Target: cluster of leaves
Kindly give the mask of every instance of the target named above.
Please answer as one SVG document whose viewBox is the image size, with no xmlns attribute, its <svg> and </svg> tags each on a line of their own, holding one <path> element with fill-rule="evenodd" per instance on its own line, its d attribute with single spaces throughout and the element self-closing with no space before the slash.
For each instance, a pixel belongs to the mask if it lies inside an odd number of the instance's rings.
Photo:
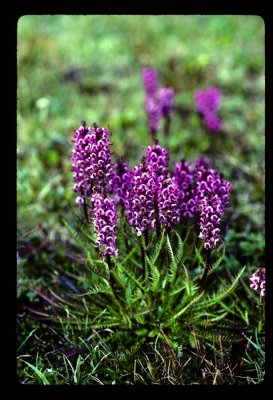
<svg viewBox="0 0 273 400">
<path fill-rule="evenodd" d="M 229 313 L 222 305 L 223 301 L 232 294 L 244 271 L 244 267 L 227 283 L 218 277 L 212 285 L 205 284 L 224 258 L 224 246 L 216 252 L 214 259 L 209 266 L 201 253 L 202 241 L 196 245 L 192 232 L 193 224 L 184 229 L 182 238 L 178 231 L 163 232 L 159 240 L 151 238 L 148 244 L 142 235 L 138 241 L 133 234 L 123 231 L 119 235 L 121 257 L 119 261 L 112 257 L 110 266 L 103 260 L 99 259 L 94 251 L 94 239 L 89 227 L 82 224 L 79 233 L 72 226 L 67 224 L 68 229 L 78 244 L 86 252 L 86 260 L 89 265 L 92 283 L 87 291 L 77 296 L 91 297 L 88 313 L 94 317 L 90 323 L 91 327 L 97 329 L 117 327 L 122 330 L 126 329 L 131 330 L 138 336 L 153 337 L 157 335 L 178 350 L 181 345 L 188 344 L 192 339 L 191 332 L 197 330 L 198 334 L 206 332 L 208 338 L 214 329 L 221 327 L 234 328 L 235 320 L 229 321 L 227 317 Z"/>
</svg>

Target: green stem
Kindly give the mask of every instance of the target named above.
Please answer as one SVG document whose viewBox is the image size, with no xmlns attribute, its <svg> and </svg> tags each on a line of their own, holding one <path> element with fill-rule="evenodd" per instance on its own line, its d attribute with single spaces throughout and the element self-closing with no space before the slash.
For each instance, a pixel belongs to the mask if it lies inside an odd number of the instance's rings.
<svg viewBox="0 0 273 400">
<path fill-rule="evenodd" d="M 208 251 L 206 254 L 206 261 L 202 275 L 200 279 L 200 285 L 202 285 L 205 281 L 209 268 L 211 259 L 211 251 Z"/>
<path fill-rule="evenodd" d="M 106 257 L 106 261 L 109 269 L 110 277 L 110 285 L 112 289 L 114 295 L 117 301 L 119 302 L 117 293 L 116 289 L 117 285 L 114 276 L 113 265 L 111 261 L 111 260 L 109 253 Z"/>
</svg>

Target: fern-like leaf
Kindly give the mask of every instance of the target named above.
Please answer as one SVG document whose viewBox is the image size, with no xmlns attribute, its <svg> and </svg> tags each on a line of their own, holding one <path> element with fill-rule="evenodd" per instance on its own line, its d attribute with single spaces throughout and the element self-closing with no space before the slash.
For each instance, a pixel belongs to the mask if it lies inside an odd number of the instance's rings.
<svg viewBox="0 0 273 400">
<path fill-rule="evenodd" d="M 184 244 L 180 236 L 177 232 L 174 233 L 176 234 L 178 241 L 178 248 L 176 253 L 175 256 L 176 261 L 177 265 L 179 265 L 183 258 L 184 252 Z"/>
<path fill-rule="evenodd" d="M 155 248 L 153 252 L 153 253 L 150 258 L 151 258 L 151 263 L 154 264 L 157 260 L 162 249 L 164 244 L 165 244 L 166 239 L 165 232 L 163 231 L 160 239 L 159 242 L 156 243 Z"/>
<path fill-rule="evenodd" d="M 223 251 L 219 258 L 215 261 L 209 269 L 208 274 L 209 275 L 218 267 L 224 258 L 225 254 L 225 247 L 223 247 Z"/>
<path fill-rule="evenodd" d="M 195 253 L 198 260 L 201 266 L 204 267 L 206 263 L 205 259 L 202 256 L 200 251 L 196 246 L 195 248 Z"/>
<path fill-rule="evenodd" d="M 150 268 L 150 277 L 149 275 L 150 283 L 150 287 L 153 292 L 156 292 L 158 288 L 160 280 L 160 273 L 158 269 L 151 261 L 147 255 L 146 256 L 146 260 Z"/>
<path fill-rule="evenodd" d="M 238 282 L 245 269 L 245 266 L 238 274 L 229 287 L 222 289 L 211 296 L 206 300 L 202 302 L 198 305 L 198 308 L 203 308 L 205 309 L 214 305 L 218 303 L 228 296 L 232 294 L 232 293 L 235 289 Z"/>
<path fill-rule="evenodd" d="M 176 259 L 174 255 L 172 247 L 170 242 L 169 235 L 167 235 L 167 249 L 170 260 L 170 265 L 168 275 L 168 280 L 170 283 L 174 281 L 176 277 L 177 269 L 177 264 Z"/>
</svg>

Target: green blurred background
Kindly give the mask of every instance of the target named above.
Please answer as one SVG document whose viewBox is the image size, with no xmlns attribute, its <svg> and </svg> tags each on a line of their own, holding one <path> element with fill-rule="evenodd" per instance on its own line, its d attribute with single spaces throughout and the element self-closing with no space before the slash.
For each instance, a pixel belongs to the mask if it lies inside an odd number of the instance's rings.
<svg viewBox="0 0 273 400">
<path fill-rule="evenodd" d="M 67 233 L 62 222 L 63 218 L 69 219 L 74 205 L 75 196 L 73 191 L 70 158 L 72 133 L 84 119 L 90 124 L 96 122 L 101 126 L 109 126 L 113 135 L 113 150 L 116 156 L 130 159 L 131 166 L 138 162 L 145 147 L 150 143 L 143 106 L 144 98 L 141 76 L 142 67 L 149 66 L 158 69 L 160 85 L 173 87 L 176 93 L 170 141 L 159 134 L 160 143 L 170 149 L 172 162 L 185 157 L 189 162 L 209 152 L 211 137 L 203 129 L 194 107 L 194 91 L 212 85 L 220 88 L 223 94 L 221 117 L 224 122 L 224 132 L 213 135 L 217 151 L 216 166 L 234 185 L 230 214 L 229 251 L 235 267 L 245 263 L 259 263 L 263 261 L 264 197 L 264 26 L 262 18 L 255 16 L 105 16 L 37 16 L 23 16 L 18 23 L 18 94 L 17 169 L 18 243 L 23 248 L 36 237 L 41 241 L 45 235 L 50 243 L 66 241 Z"/>
</svg>

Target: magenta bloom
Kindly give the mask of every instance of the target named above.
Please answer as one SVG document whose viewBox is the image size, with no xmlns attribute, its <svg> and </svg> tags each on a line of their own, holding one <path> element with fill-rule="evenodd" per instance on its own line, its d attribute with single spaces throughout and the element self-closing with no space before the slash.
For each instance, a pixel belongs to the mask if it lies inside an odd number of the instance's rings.
<svg viewBox="0 0 273 400">
<path fill-rule="evenodd" d="M 116 247 L 117 221 L 118 220 L 117 211 L 116 207 L 117 207 L 115 200 L 103 194 L 99 193 L 93 194 L 91 199 L 93 204 L 92 217 L 92 221 L 95 227 L 95 230 L 97 237 L 96 243 L 97 247 L 101 248 L 104 256 L 109 255 L 113 255 L 117 258 L 119 256 L 118 251 Z"/>
<path fill-rule="evenodd" d="M 84 204 L 84 197 L 90 197 L 95 192 L 101 192 L 107 190 L 111 187 L 113 170 L 111 163 L 110 142 L 109 143 L 110 135 L 108 129 L 101 128 L 94 124 L 92 128 L 83 123 L 75 133 L 74 136 L 74 145 L 71 156 L 74 185 L 73 190 L 81 195 L 76 198 L 76 203 L 80 205 Z"/>
<path fill-rule="evenodd" d="M 178 189 L 175 183 L 175 179 L 168 170 L 157 179 L 157 193 L 158 217 L 158 221 L 166 227 L 170 227 L 176 224 L 179 224 L 181 216 L 181 211 L 179 206 L 180 194 Z"/>
<path fill-rule="evenodd" d="M 176 162 L 174 165 L 174 180 L 179 192 L 179 199 L 178 203 L 180 208 L 181 214 L 184 218 L 193 218 L 197 211 L 196 193 L 194 181 L 194 174 L 195 170 L 190 165 L 187 161 L 183 160 L 180 162 Z"/>
<path fill-rule="evenodd" d="M 148 170 L 145 159 L 139 166 L 135 166 L 132 171 L 131 188 L 125 201 L 126 217 L 128 222 L 131 226 L 135 227 L 137 236 L 140 236 L 148 227 L 155 228 L 156 224 L 155 205 L 155 190 L 156 186 L 155 181 L 155 173 Z"/>
<path fill-rule="evenodd" d="M 196 184 L 195 203 L 200 214 L 200 232 L 199 237 L 205 240 L 204 245 L 204 250 L 211 250 L 219 246 L 220 242 L 220 224 L 221 218 L 225 211 L 225 209 L 229 204 L 230 193 L 232 189 L 232 184 L 224 179 L 222 175 L 219 176 L 216 171 L 210 168 L 204 161 L 198 163 L 195 173 Z"/>
<path fill-rule="evenodd" d="M 180 222 L 180 212 L 179 203 L 180 199 L 179 197 L 180 193 L 175 183 L 175 179 L 168 170 L 169 158 L 168 150 L 162 147 L 158 144 L 154 144 L 146 149 L 146 163 L 147 167 L 154 179 L 154 202 L 156 205 L 156 209 L 155 216 L 157 224 L 162 223 L 165 227 L 169 227 Z"/>
<path fill-rule="evenodd" d="M 202 114 L 205 123 L 209 131 L 214 132 L 219 131 L 222 126 L 222 121 L 218 118 L 217 113 L 220 107 L 221 101 L 222 96 L 220 90 L 214 87 L 210 87 L 203 90 L 198 90 L 195 95 L 195 101 L 197 110 Z"/>
<path fill-rule="evenodd" d="M 265 268 L 258 268 L 251 276 L 249 279 L 250 281 L 250 288 L 256 291 L 260 292 L 261 296 L 265 296 Z"/>
</svg>

